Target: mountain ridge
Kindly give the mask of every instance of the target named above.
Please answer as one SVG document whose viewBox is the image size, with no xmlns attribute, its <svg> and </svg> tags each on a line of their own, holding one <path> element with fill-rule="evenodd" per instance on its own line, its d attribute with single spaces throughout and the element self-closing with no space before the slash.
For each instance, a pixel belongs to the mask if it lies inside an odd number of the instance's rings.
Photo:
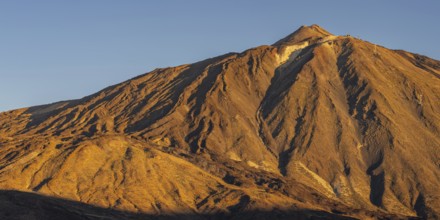
<svg viewBox="0 0 440 220">
<path fill-rule="evenodd" d="M 258 209 L 309 209 L 340 212 L 342 216 L 362 218 L 372 217 L 352 211 L 358 209 L 399 216 L 438 217 L 440 195 L 434 190 L 440 186 L 439 172 L 440 120 L 440 62 L 407 52 L 390 50 L 349 36 L 335 36 L 317 25 L 304 26 L 271 46 L 261 46 L 238 53 L 231 53 L 190 64 L 158 69 L 104 89 L 82 99 L 0 113 L 0 155 L 2 168 L 0 172 L 0 188 L 37 192 L 100 206 L 145 213 L 172 213 L 182 209 L 196 213 L 237 212 Z M 109 181 L 114 184 L 103 187 Z"/>
</svg>

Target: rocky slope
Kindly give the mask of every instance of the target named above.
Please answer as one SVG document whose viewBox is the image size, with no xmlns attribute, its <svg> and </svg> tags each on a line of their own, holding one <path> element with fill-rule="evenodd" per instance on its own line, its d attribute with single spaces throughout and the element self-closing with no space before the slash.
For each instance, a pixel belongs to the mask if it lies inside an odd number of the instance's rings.
<svg viewBox="0 0 440 220">
<path fill-rule="evenodd" d="M 403 51 L 392 50 L 349 36 L 335 36 L 316 25 L 302 27 L 290 35 L 270 46 L 262 46 L 239 53 L 231 53 L 192 64 L 158 69 L 81 99 L 22 109 L 0 113 L 0 189 L 25 191 L 115 210 L 152 215 L 178 216 L 182 214 L 196 216 L 251 216 L 255 213 L 273 214 L 272 218 L 282 218 L 288 213 L 302 213 L 302 217 L 331 218 L 407 218 L 412 217 L 439 218 L 440 210 L 440 61 Z"/>
</svg>

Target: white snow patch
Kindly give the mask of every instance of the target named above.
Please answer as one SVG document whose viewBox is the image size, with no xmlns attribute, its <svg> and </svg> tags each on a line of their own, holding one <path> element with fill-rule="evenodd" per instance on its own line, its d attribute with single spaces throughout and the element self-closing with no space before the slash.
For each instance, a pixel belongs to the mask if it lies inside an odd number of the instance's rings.
<svg viewBox="0 0 440 220">
<path fill-rule="evenodd" d="M 248 160 L 247 162 L 248 166 L 259 169 L 260 167 L 258 164 L 252 161 Z"/>
<path fill-rule="evenodd" d="M 302 174 L 308 178 L 315 181 L 315 183 L 321 186 L 324 191 L 323 193 L 327 196 L 330 197 L 334 197 L 335 195 L 335 193 L 331 185 L 325 180 L 316 173 L 312 171 L 306 166 L 303 163 L 299 162 L 294 162 L 294 168 L 297 173 L 301 173 Z"/>
<path fill-rule="evenodd" d="M 302 49 L 308 46 L 309 46 L 309 42 L 303 42 L 303 43 L 292 45 L 286 46 L 281 53 L 277 55 L 278 66 L 285 65 L 289 64 L 291 62 L 298 56 Z"/>
<path fill-rule="evenodd" d="M 231 160 L 238 161 L 242 161 L 242 159 L 234 152 L 228 152 L 227 154 Z"/>
<path fill-rule="evenodd" d="M 302 49 L 311 45 L 308 40 L 304 42 L 291 45 L 290 45 L 283 47 L 277 55 L 278 68 L 279 67 L 285 67 L 292 63 L 299 54 L 301 53 Z M 329 43 L 339 38 L 341 36 L 333 35 L 329 35 L 319 40 L 315 43 L 313 44 L 320 44 Z"/>
</svg>

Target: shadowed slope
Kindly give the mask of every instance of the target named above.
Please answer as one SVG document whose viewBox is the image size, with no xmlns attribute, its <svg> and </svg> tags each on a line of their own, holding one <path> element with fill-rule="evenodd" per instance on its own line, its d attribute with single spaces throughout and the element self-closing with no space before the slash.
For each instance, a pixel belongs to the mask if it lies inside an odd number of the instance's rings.
<svg viewBox="0 0 440 220">
<path fill-rule="evenodd" d="M 96 219 L 106 219 L 110 220 L 123 219 L 161 219 L 165 220 L 184 219 L 240 219 L 273 219 L 277 220 L 288 219 L 355 219 L 343 216 L 339 213 L 337 214 L 311 210 L 275 210 L 271 211 L 253 210 L 230 214 L 226 213 L 207 214 L 187 213 L 184 212 L 166 215 L 166 214 L 161 215 L 143 214 L 98 207 L 82 203 L 30 193 L 15 191 L 0 191 L 0 218 L 14 220 L 40 219 L 51 220 L 66 219 L 70 220 L 87 219 L 91 220 Z M 398 219 L 400 216 L 384 215 L 380 218 L 394 219 Z M 365 213 L 366 216 L 370 215 L 373 216 L 373 213 Z"/>
</svg>

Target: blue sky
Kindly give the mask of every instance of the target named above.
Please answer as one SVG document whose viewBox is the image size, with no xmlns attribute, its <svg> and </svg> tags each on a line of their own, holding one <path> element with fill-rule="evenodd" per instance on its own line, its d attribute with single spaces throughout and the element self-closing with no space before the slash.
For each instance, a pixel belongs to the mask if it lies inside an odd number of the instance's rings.
<svg viewBox="0 0 440 220">
<path fill-rule="evenodd" d="M 37 0 L 0 0 L 0 111 L 83 97 L 110 85 L 115 84 L 158 67 L 164 67 L 193 62 L 233 51 L 238 52 L 255 46 L 271 44 L 297 29 L 301 25 L 318 24 L 332 33 L 340 35 L 349 34 L 394 49 L 402 49 L 440 59 L 440 45 L 438 41 L 440 34 L 440 1 L 435 0 L 417 1 L 399 0 L 373 1 L 347 0 L 336 1 L 248 0 L 230 0 L 218 1 L 196 0 L 166 0 L 158 1 L 136 0 Z"/>
</svg>

